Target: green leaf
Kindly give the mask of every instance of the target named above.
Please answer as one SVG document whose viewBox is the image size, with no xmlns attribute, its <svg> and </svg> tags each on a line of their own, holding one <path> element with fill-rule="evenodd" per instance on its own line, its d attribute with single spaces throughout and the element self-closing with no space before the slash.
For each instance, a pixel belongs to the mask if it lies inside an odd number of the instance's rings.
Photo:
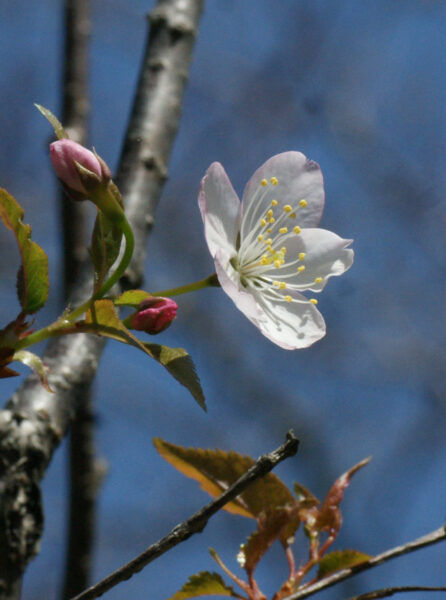
<svg viewBox="0 0 446 600">
<path fill-rule="evenodd" d="M 259 561 L 275 540 L 279 539 L 286 548 L 288 541 L 298 527 L 300 522 L 298 516 L 299 504 L 295 500 L 292 505 L 269 510 L 259 515 L 257 521 L 257 530 L 249 536 L 247 542 L 241 545 L 238 560 L 240 564 L 246 571 L 249 577 L 250 577 Z"/>
<path fill-rule="evenodd" d="M 99 289 L 103 282 L 107 273 L 116 260 L 119 254 L 123 233 L 121 228 L 117 226 L 114 222 L 107 218 L 104 213 L 98 211 L 92 235 L 91 252 L 91 259 L 93 264 L 95 275 L 95 289 Z"/>
<path fill-rule="evenodd" d="M 47 377 L 47 369 L 40 358 L 40 357 L 31 352 L 25 350 L 21 350 L 14 353 L 12 360 L 18 361 L 27 366 L 31 369 L 38 375 L 41 385 L 49 392 L 54 393 L 54 391 L 49 385 Z"/>
<path fill-rule="evenodd" d="M 185 600 L 185 599 L 208 595 L 214 595 L 238 597 L 231 586 L 226 585 L 221 577 L 218 573 L 204 571 L 197 574 L 190 576 L 187 582 L 183 585 L 181 589 L 167 600 Z"/>
<path fill-rule="evenodd" d="M 33 314 L 43 306 L 48 296 L 48 266 L 46 254 L 36 243 L 31 241 L 31 227 L 21 222 L 24 215 L 23 210 L 13 197 L 5 190 L 0 188 L 0 218 L 5 227 L 14 233 L 21 257 L 21 266 L 18 272 L 17 281 L 17 286 L 19 301 L 24 313 Z"/>
<path fill-rule="evenodd" d="M 75 324 L 76 331 L 96 334 L 113 339 L 134 346 L 158 362 L 178 381 L 188 389 L 200 407 L 206 410 L 205 401 L 198 378 L 195 372 L 193 363 L 186 351 L 181 348 L 171 348 L 157 344 L 143 343 L 124 326 L 117 315 L 112 300 L 102 299 L 94 302 L 93 308 L 87 312 L 85 320 Z"/>
<path fill-rule="evenodd" d="M 36 103 L 34 105 L 39 111 L 49 122 L 52 126 L 55 134 L 58 139 L 62 139 L 66 138 L 69 139 L 68 135 L 59 121 L 51 112 L 51 111 L 40 105 Z"/>
<path fill-rule="evenodd" d="M 139 305 L 141 301 L 151 296 L 152 295 L 142 290 L 130 290 L 126 291 L 118 297 L 114 299 L 114 304 L 117 306 L 130 306 L 135 308 Z"/>
<path fill-rule="evenodd" d="M 318 569 L 317 578 L 321 579 L 335 572 L 343 569 L 352 567 L 368 560 L 372 557 L 370 555 L 354 550 L 341 550 L 328 553 L 318 562 Z"/>
<path fill-rule="evenodd" d="M 217 497 L 249 469 L 255 462 L 252 458 L 230 451 L 187 448 L 169 443 L 156 437 L 153 442 L 159 454 L 174 467 L 185 475 L 197 481 L 202 489 L 213 497 Z M 252 484 L 234 500 L 224 506 L 224 510 L 234 514 L 255 518 L 263 511 L 286 505 L 295 501 L 290 491 L 275 474 L 269 473 Z"/>
<path fill-rule="evenodd" d="M 206 412 L 206 407 L 205 400 L 201 385 L 192 360 L 184 348 L 172 348 L 162 345 L 150 343 L 144 343 L 144 345 L 150 352 L 153 357 L 182 385 L 187 388 L 201 408 Z"/>
</svg>

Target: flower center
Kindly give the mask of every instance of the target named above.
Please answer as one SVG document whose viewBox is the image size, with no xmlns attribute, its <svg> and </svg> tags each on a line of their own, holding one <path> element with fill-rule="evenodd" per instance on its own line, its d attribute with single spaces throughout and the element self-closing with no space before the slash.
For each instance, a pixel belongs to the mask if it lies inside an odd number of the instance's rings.
<svg viewBox="0 0 446 600">
<path fill-rule="evenodd" d="M 306 199 L 300 199 L 293 205 L 281 203 L 274 193 L 279 180 L 274 176 L 269 179 L 262 179 L 258 188 L 248 202 L 242 219 L 240 243 L 237 255 L 231 259 L 231 264 L 239 273 L 241 282 L 244 287 L 260 290 L 267 295 L 287 302 L 296 301 L 303 302 L 301 295 L 298 300 L 283 291 L 287 289 L 296 289 L 296 277 L 305 271 L 305 252 L 300 252 L 295 256 L 286 257 L 287 249 L 284 244 L 292 237 L 301 233 L 301 228 L 296 222 L 299 212 L 307 206 Z M 285 271 L 281 281 L 271 278 L 271 268 Z M 314 283 L 321 283 L 323 279 L 319 276 Z M 317 303 L 316 299 L 312 299 L 307 302 Z M 286 279 L 290 280 L 287 284 Z"/>
</svg>

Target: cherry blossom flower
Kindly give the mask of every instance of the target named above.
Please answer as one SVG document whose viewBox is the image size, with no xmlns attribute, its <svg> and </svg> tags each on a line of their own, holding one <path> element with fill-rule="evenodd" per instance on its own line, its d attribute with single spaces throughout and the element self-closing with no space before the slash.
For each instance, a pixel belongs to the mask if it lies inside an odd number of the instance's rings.
<svg viewBox="0 0 446 600">
<path fill-rule="evenodd" d="M 323 210 L 324 200 L 323 179 L 319 166 L 299 152 L 290 151 L 274 156 L 268 160 L 256 171 L 247 184 L 240 202 L 222 165 L 216 162 L 211 165 L 201 183 L 199 195 L 199 205 L 202 216 L 206 241 L 215 264 L 216 273 L 221 286 L 237 307 L 266 337 L 284 349 L 295 349 L 308 347 L 325 335 L 325 321 L 316 307 L 317 299 L 305 297 L 302 292 L 320 292 L 330 277 L 340 275 L 350 267 L 353 261 L 353 251 L 346 248 L 353 240 L 346 240 L 329 231 L 317 227 Z"/>
</svg>

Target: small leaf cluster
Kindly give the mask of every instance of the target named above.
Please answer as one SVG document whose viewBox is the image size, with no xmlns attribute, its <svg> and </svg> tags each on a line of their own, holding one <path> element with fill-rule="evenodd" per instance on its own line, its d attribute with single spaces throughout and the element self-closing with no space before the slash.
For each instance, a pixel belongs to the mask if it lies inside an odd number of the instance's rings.
<svg viewBox="0 0 446 600">
<path fill-rule="evenodd" d="M 129 290 L 115 298 L 111 290 L 129 264 L 134 246 L 132 230 L 125 216 L 123 202 L 118 189 L 112 180 L 107 166 L 98 155 L 94 153 L 105 175 L 102 180 L 74 161 L 75 167 L 87 190 L 97 212 L 91 239 L 90 258 L 93 268 L 92 294 L 84 303 L 78 306 L 68 306 L 53 323 L 35 331 L 31 328 L 33 321 L 29 319 L 41 309 L 47 300 L 49 288 L 48 271 L 48 259 L 43 249 L 31 239 L 31 227 L 23 222 L 24 212 L 18 202 L 5 190 L 0 188 L 0 221 L 13 234 L 20 253 L 20 265 L 17 276 L 17 292 L 20 309 L 18 316 L 0 330 L 0 378 L 15 376 L 19 374 L 8 366 L 16 360 L 27 365 L 36 372 L 42 384 L 50 391 L 47 368 L 41 359 L 26 348 L 38 342 L 56 336 L 86 333 L 107 337 L 136 348 L 160 364 L 181 384 L 187 388 L 200 407 L 205 410 L 205 401 L 201 386 L 192 361 L 186 350 L 142 341 L 131 332 L 131 315 L 123 319 L 118 314 L 119 307 L 128 307 L 135 312 L 142 300 L 153 297 L 150 293 L 140 290 Z M 38 109 L 51 124 L 58 140 L 69 138 L 62 125 L 50 111 L 36 104 Z"/>
<path fill-rule="evenodd" d="M 279 542 L 283 548 L 289 574 L 272 599 L 280 600 L 342 569 L 359 564 L 371 558 L 367 554 L 354 550 L 339 550 L 327 553 L 328 549 L 337 537 L 342 521 L 340 506 L 344 492 L 354 474 L 369 462 L 368 458 L 356 464 L 334 481 L 322 502 L 302 484 L 294 483 L 292 492 L 275 474 L 270 473 L 255 482 L 235 499 L 224 507 L 227 512 L 256 520 L 256 528 L 239 548 L 236 560 L 246 573 L 246 579 L 242 580 L 225 565 L 214 550 L 210 550 L 211 556 L 227 576 L 242 592 L 237 592 L 223 581 L 220 575 L 214 572 L 203 571 L 192 576 L 169 600 L 180 600 L 208 595 L 219 595 L 248 600 L 267 600 L 254 579 L 254 572 L 262 558 L 274 542 Z M 154 443 L 156 449 L 163 458 L 183 474 L 197 481 L 202 489 L 215 498 L 235 482 L 255 461 L 251 458 L 232 451 L 186 448 L 155 438 Z M 303 530 L 308 546 L 306 559 L 300 564 L 295 564 L 292 546 L 299 527 Z M 311 579 L 306 578 L 311 570 L 315 571 Z"/>
</svg>

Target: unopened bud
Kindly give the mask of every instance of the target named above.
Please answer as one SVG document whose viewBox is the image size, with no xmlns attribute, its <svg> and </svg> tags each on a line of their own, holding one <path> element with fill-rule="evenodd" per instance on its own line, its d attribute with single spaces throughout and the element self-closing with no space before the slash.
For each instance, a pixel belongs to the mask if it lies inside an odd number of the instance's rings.
<svg viewBox="0 0 446 600">
<path fill-rule="evenodd" d="M 81 195 L 74 194 L 75 199 L 84 199 L 89 195 L 85 185 L 89 179 L 98 184 L 106 178 L 110 179 L 110 173 L 104 162 L 100 161 L 94 153 L 81 145 L 69 139 L 61 139 L 50 144 L 50 159 L 55 172 L 64 185 L 68 192 L 76 192 Z"/>
<path fill-rule="evenodd" d="M 131 328 L 137 330 L 146 332 L 150 334 L 155 334 L 159 333 L 167 328 L 175 318 L 178 306 L 174 301 L 169 298 L 157 297 L 153 297 L 142 300 L 138 307 L 138 311 L 131 317 Z"/>
</svg>

